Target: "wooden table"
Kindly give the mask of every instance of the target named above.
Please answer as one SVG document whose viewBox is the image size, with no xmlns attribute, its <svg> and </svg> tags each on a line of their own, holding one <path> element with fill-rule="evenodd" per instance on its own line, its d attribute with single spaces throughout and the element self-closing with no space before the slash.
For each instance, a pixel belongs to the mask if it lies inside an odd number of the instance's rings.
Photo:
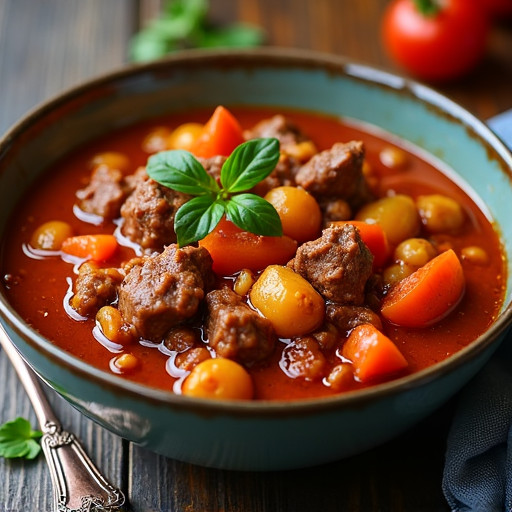
<svg viewBox="0 0 512 512">
<path fill-rule="evenodd" d="M 210 511 L 258 511 L 301 512 L 322 511 L 439 512 L 448 510 L 441 491 L 445 441 L 456 398 L 439 411 L 398 439 L 361 455 L 320 467 L 276 473 L 240 473 L 200 468 L 161 457 L 120 439 L 83 417 L 53 392 L 49 392 L 50 399 L 65 426 L 81 438 L 86 449 L 112 482 L 124 490 L 134 511 Z M 121 66 L 127 62 L 127 44 L 133 33 L 158 11 L 159 0 L 0 0 L 0 134 L 36 104 L 83 80 Z M 344 55 L 360 61 L 397 71 L 385 55 L 379 40 L 379 21 L 388 0 L 211 0 L 211 18 L 220 23 L 241 20 L 258 24 L 266 29 L 268 44 L 307 48 Z M 487 58 L 472 76 L 439 89 L 484 120 L 512 106 L 512 23 L 494 28 Z M 32 462 L 0 460 L 0 512 L 50 511 L 52 506 L 50 480 L 44 457 Z M 35 416 L 4 354 L 0 350 L 0 374 L 1 382 L 0 423 L 22 415 L 35 423 Z"/>
</svg>

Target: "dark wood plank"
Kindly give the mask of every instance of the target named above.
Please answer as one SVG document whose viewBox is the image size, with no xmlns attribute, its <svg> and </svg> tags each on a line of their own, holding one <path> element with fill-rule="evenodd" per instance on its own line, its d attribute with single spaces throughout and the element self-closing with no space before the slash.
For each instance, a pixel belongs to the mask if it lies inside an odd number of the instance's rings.
<svg viewBox="0 0 512 512">
<path fill-rule="evenodd" d="M 203 468 L 167 459 L 137 447 L 132 446 L 132 458 L 130 494 L 134 510 L 141 511 L 152 510 L 183 511 L 236 512 L 241 510 L 255 512 L 309 512 L 313 510 L 331 511 L 398 512 L 448 512 L 449 508 L 444 501 L 441 491 L 444 446 L 452 408 L 447 406 L 399 438 L 369 452 L 331 464 L 293 471 L 255 473 L 227 471 Z M 156 475 L 165 485 L 154 485 Z"/>
<path fill-rule="evenodd" d="M 42 2 L 27 0 L 1 0 L 0 5 L 0 100 L 2 107 L 0 118 L 0 133 L 38 103 L 86 79 L 121 66 L 126 60 L 128 38 L 132 35 L 136 0 L 92 0 L 85 2 L 78 0 L 46 0 Z"/>
<path fill-rule="evenodd" d="M 41 2 L 30 0 L 0 0 L 0 134 L 38 103 L 84 80 L 122 65 L 126 59 L 127 41 L 134 25 L 137 2 L 130 0 L 90 0 L 86 2 L 78 0 L 47 0 Z M 0 460 L 0 511 L 52 510 L 51 483 L 44 456 L 32 462 Z M 64 426 L 80 438 L 90 456 L 97 462 L 109 479 L 117 485 L 125 486 L 123 464 L 126 452 L 122 440 L 106 431 L 84 417 L 50 389 L 49 397 Z M 29 417 L 34 426 L 36 421 L 29 402 L 4 353 L 0 349 L 0 374 L 2 381 L 2 399 L 0 403 L 0 423 L 19 416 Z"/>
</svg>

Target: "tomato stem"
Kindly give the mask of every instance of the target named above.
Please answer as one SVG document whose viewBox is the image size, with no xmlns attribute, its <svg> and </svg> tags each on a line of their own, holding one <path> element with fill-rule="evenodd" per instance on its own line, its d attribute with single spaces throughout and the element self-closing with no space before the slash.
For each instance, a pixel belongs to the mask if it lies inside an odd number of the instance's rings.
<svg viewBox="0 0 512 512">
<path fill-rule="evenodd" d="M 432 17 L 436 15 L 440 11 L 441 7 L 439 0 L 413 0 L 417 10 L 423 15 L 428 17 Z"/>
</svg>

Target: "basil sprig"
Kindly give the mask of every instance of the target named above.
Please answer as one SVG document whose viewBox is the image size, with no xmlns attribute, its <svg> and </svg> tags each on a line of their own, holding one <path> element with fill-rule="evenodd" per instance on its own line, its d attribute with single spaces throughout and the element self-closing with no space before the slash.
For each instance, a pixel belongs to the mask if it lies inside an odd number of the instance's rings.
<svg viewBox="0 0 512 512">
<path fill-rule="evenodd" d="M 149 158 L 146 170 L 148 175 L 154 180 L 163 185 L 174 190 L 195 196 L 179 208 L 175 216 L 174 226 L 179 246 L 183 246 L 202 239 L 216 227 L 223 215 L 241 229 L 258 235 L 275 236 L 282 236 L 282 226 L 278 213 L 272 205 L 261 197 L 246 191 L 252 188 L 271 173 L 279 159 L 279 141 L 274 138 L 261 138 L 247 141 L 236 148 L 223 164 L 220 177 L 220 186 L 191 153 L 183 150 L 173 150 L 161 152 Z"/>
<path fill-rule="evenodd" d="M 18 458 L 35 459 L 41 450 L 39 440 L 42 436 L 42 432 L 38 430 L 32 430 L 30 422 L 24 418 L 20 417 L 0 425 L 0 457 L 11 458 Z"/>
</svg>

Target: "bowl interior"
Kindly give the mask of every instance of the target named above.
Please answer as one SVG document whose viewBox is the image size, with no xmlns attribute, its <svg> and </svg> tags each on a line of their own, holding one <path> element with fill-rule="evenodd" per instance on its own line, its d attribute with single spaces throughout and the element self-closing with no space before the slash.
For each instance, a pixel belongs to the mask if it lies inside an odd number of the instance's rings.
<svg viewBox="0 0 512 512">
<path fill-rule="evenodd" d="M 219 104 L 301 109 L 352 119 L 401 138 L 415 150 L 432 160 L 465 189 L 494 223 L 502 239 L 505 253 L 509 255 L 506 295 L 499 327 L 510 321 L 512 289 L 512 225 L 509 221 L 512 198 L 511 170 L 512 156 L 487 127 L 454 103 L 430 89 L 386 73 L 331 57 L 312 55 L 300 55 L 292 51 L 275 52 L 251 51 L 234 53 L 222 52 L 207 55 L 193 52 L 169 60 L 128 69 L 88 83 L 65 94 L 41 107 L 16 126 L 0 144 L 0 232 L 5 228 L 10 212 L 29 183 L 51 166 L 65 154 L 111 130 L 162 115 L 191 108 L 212 107 Z M 1 307 L 12 323 L 23 324 L 1 296 Z M 43 340 L 37 340 L 49 350 L 55 349 Z"/>
</svg>

